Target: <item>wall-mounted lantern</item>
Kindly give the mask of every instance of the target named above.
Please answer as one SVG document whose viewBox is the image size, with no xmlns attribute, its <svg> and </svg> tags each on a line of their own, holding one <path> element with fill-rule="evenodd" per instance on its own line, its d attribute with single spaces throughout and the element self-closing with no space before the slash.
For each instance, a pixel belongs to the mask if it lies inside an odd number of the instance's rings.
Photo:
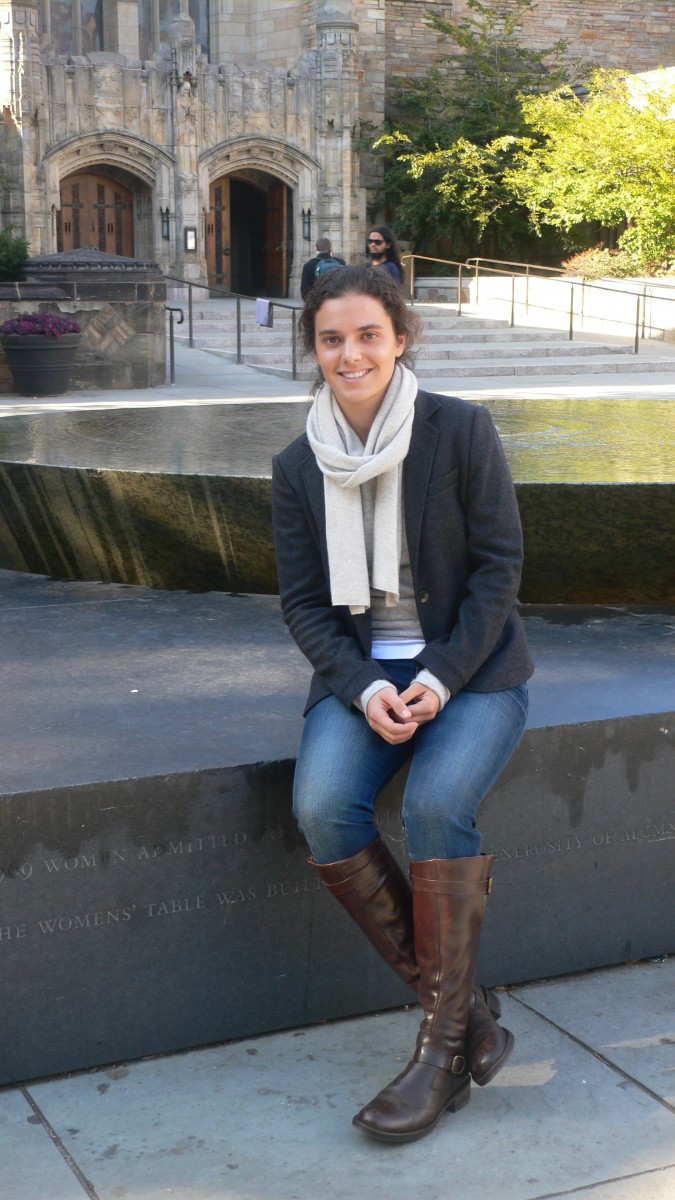
<svg viewBox="0 0 675 1200">
<path fill-rule="evenodd" d="M 164 209 L 160 208 L 161 224 L 161 234 L 163 239 L 169 240 L 170 236 L 170 232 L 169 219 L 170 215 L 168 206 Z"/>
<path fill-rule="evenodd" d="M 311 241 L 311 208 L 306 210 L 302 209 L 302 227 L 304 240 Z"/>
</svg>

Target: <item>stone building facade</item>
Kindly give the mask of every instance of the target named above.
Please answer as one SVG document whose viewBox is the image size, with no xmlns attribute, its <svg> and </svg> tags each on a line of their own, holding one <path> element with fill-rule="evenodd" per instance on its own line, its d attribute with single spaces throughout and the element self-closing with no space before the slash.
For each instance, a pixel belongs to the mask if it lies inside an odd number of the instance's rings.
<svg viewBox="0 0 675 1200">
<path fill-rule="evenodd" d="M 330 236 L 337 252 L 354 261 L 363 253 L 368 203 L 379 180 L 373 159 L 357 150 L 360 122 L 381 125 L 392 91 L 406 77 L 424 70 L 439 52 L 436 36 L 423 23 L 432 0 L 0 0 L 0 150 L 1 226 L 13 224 L 27 235 L 32 256 L 87 246 L 157 262 L 164 271 L 179 278 L 209 282 L 247 294 L 296 295 L 302 263 L 311 256 L 316 236 Z M 601 65 L 643 70 L 675 63 L 675 0 L 541 0 L 536 16 L 525 21 L 525 40 L 536 47 L 567 36 L 575 53 Z M 466 0 L 434 5 L 447 17 L 465 15 Z"/>
</svg>

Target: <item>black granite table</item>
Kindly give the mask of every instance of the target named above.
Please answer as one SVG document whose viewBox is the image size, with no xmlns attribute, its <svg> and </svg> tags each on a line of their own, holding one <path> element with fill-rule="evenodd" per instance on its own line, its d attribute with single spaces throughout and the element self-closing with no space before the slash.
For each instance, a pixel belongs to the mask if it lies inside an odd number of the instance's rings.
<svg viewBox="0 0 675 1200">
<path fill-rule="evenodd" d="M 52 412 L 6 418 L 0 423 L 0 566 L 66 578 L 124 582 L 155 587 L 269 593 L 277 589 L 271 537 L 270 475 L 272 455 L 304 428 L 307 402 L 162 407 L 105 411 Z M 531 603 L 675 603 L 675 557 L 671 535 L 675 519 L 675 404 L 656 400 L 495 400 L 489 401 L 514 475 L 524 531 L 526 552 L 521 598 Z"/>
<path fill-rule="evenodd" d="M 291 782 L 309 670 L 281 623 L 276 596 L 173 593 L 115 585 L 63 582 L 0 571 L 0 644 L 4 698 L 0 711 L 0 998 L 4 1022 L 0 1084 L 403 1004 L 411 998 L 313 877 L 291 815 Z M 487 983 L 510 983 L 675 951 L 675 657 L 675 608 L 532 606 L 523 611 L 536 664 L 528 729 L 514 758 L 480 810 L 484 847 L 496 855 L 494 893 L 482 940 L 480 970 Z M 404 856 L 400 777 L 384 793 L 378 811 L 381 830 L 396 854 Z"/>
</svg>

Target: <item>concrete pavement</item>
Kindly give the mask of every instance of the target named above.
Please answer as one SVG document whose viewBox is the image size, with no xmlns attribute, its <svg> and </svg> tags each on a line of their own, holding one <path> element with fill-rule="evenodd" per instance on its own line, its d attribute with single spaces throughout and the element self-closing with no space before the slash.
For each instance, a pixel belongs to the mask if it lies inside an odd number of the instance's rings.
<svg viewBox="0 0 675 1200">
<path fill-rule="evenodd" d="M 515 988 L 503 995 L 504 1023 L 516 1033 L 516 1049 L 510 1063 L 487 1089 L 472 1088 L 472 1103 L 456 1116 L 446 1115 L 432 1137 L 409 1146 L 388 1146 L 368 1140 L 351 1126 L 352 1114 L 402 1067 L 414 1042 L 419 1015 L 415 1008 L 321 1025 L 0 1090 L 0 1198 L 10 1200 L 161 1200 L 407 1200 L 418 1195 L 430 1200 L 547 1200 L 570 1196 L 595 1200 L 671 1200 L 675 1193 L 675 959 L 622 966 Z M 177 383 L 145 392 L 78 393 L 39 401 L 9 396 L 0 397 L 0 416 L 49 410 L 307 400 L 307 386 L 239 367 L 201 351 L 176 348 Z M 492 379 L 425 380 L 425 386 L 481 400 L 491 395 L 675 399 L 675 377 L 648 374 L 568 379 L 538 377 L 528 388 Z"/>
<path fill-rule="evenodd" d="M 86 390 L 38 400 L 9 394 L 0 395 L 0 416 L 53 410 L 125 408 L 205 404 L 306 401 L 311 384 L 301 381 L 291 381 L 231 362 L 207 351 L 176 345 L 176 378 L 174 384 L 167 383 L 158 388 L 104 392 Z M 522 379 L 475 376 L 453 381 L 451 360 L 443 376 L 423 380 L 426 390 L 455 394 L 479 401 L 495 396 L 552 399 L 582 398 L 633 399 L 644 398 L 675 399 L 675 372 L 614 373 L 610 375 L 572 376 L 541 375 Z M 666 347 L 653 345 L 648 353 L 665 354 Z"/>
<path fill-rule="evenodd" d="M 35 1083 L 0 1091 L 0 1196 L 8 1200 L 212 1200 L 404 1200 L 421 1195 L 427 1200 L 544 1200 L 577 1197 L 581 1200 L 671 1200 L 675 1193 L 675 959 L 612 968 L 516 988 L 502 995 L 504 1022 L 517 1037 L 512 1059 L 488 1088 L 472 1088 L 471 1103 L 457 1115 L 446 1114 L 432 1136 L 408 1146 L 391 1146 L 370 1140 L 351 1126 L 352 1114 L 402 1068 L 413 1045 L 419 1016 L 416 1008 L 301 1029 Z"/>
</svg>

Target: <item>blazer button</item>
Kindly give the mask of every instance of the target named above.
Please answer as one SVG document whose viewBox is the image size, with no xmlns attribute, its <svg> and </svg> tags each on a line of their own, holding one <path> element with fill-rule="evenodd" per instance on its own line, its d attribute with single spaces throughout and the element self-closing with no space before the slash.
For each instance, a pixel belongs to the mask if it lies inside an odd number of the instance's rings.
<svg viewBox="0 0 675 1200">
<path fill-rule="evenodd" d="M 421 603 L 426 603 L 429 599 L 429 595 L 428 591 L 420 591 L 418 594 L 418 598 Z"/>
</svg>

